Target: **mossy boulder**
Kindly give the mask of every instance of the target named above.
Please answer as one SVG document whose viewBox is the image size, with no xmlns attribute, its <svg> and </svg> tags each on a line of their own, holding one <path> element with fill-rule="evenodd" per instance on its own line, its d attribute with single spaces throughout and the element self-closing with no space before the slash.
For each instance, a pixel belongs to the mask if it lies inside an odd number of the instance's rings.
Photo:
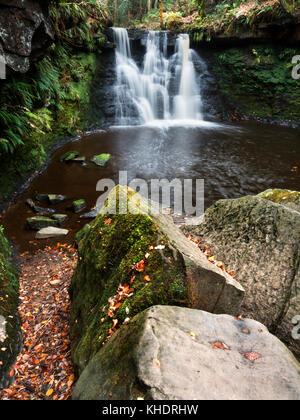
<svg viewBox="0 0 300 420">
<path fill-rule="evenodd" d="M 72 302 L 71 321 L 72 356 L 76 367 L 81 371 L 107 340 L 113 331 L 113 326 L 120 326 L 142 311 L 154 305 L 167 305 L 186 306 L 217 313 L 237 314 L 244 294 L 243 288 L 231 277 L 209 262 L 197 247 L 185 237 L 175 225 L 170 217 L 160 214 L 153 214 L 150 208 L 149 202 L 128 188 L 119 186 L 112 191 L 100 213 L 79 243 L 79 263 L 72 280 L 71 291 Z M 135 206 L 136 214 L 126 213 L 127 206 Z M 113 212 L 114 197 L 117 197 L 117 212 Z M 127 293 L 121 291 L 127 289 Z"/>
<path fill-rule="evenodd" d="M 92 162 L 99 166 L 105 166 L 111 159 L 111 155 L 109 154 L 99 154 L 101 155 L 96 155 L 91 159 L 91 163 Z"/>
<path fill-rule="evenodd" d="M 11 262 L 11 250 L 7 241 L 3 234 L 2 226 L 0 228 L 0 348 L 4 350 L 0 352 L 0 389 L 6 387 L 9 383 L 10 378 L 8 374 L 19 350 L 21 343 L 20 325 L 18 315 L 18 274 L 16 269 Z"/>
<path fill-rule="evenodd" d="M 294 323 L 300 312 L 300 273 L 299 269 L 300 253 L 299 243 L 300 233 L 300 214 L 292 209 L 257 196 L 249 196 L 238 199 L 230 200 L 221 200 L 216 203 L 205 212 L 204 218 L 199 225 L 184 227 L 183 229 L 200 237 L 206 245 L 210 246 L 214 255 L 225 263 L 227 267 L 235 272 L 235 276 L 245 289 L 246 293 L 242 308 L 242 315 L 255 319 L 268 327 L 270 331 L 284 341 L 300 360 L 300 342 L 291 334 L 295 327 Z"/>
<path fill-rule="evenodd" d="M 39 230 L 48 227 L 55 227 L 59 225 L 58 221 L 48 217 L 39 216 L 35 216 L 27 219 L 27 225 L 29 229 L 34 230 Z"/>
<path fill-rule="evenodd" d="M 272 202 L 280 204 L 297 211 L 300 212 L 300 192 L 282 189 L 269 189 L 259 194 L 259 196 L 265 199 L 272 201 Z"/>
</svg>

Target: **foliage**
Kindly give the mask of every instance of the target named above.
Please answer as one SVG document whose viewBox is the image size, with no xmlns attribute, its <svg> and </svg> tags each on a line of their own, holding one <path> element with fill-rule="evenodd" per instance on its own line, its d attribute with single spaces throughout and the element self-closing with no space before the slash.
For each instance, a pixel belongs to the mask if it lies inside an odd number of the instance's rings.
<svg viewBox="0 0 300 420">
<path fill-rule="evenodd" d="M 296 48 L 289 48 L 260 45 L 254 45 L 250 47 L 231 48 L 224 51 L 215 52 L 216 61 L 213 66 L 214 74 L 218 77 L 220 90 L 231 98 L 242 112 L 248 116 L 260 119 L 265 119 L 272 118 L 273 120 L 299 122 L 300 118 L 300 86 L 291 76 L 292 65 L 290 64 L 293 56 L 297 54 Z"/>
<path fill-rule="evenodd" d="M 79 69 L 76 70 L 75 62 L 72 58 L 74 49 L 83 48 L 93 52 L 104 43 L 105 39 L 102 33 L 106 16 L 101 2 L 97 0 L 81 1 L 76 0 L 71 2 L 58 4 L 54 2 L 50 3 L 49 13 L 55 29 L 56 43 L 50 47 L 46 56 L 40 62 L 33 64 L 30 73 L 23 76 L 13 76 L 0 86 L 1 91 L 0 106 L 0 151 L 7 153 L 13 153 L 18 147 L 23 146 L 33 131 L 40 134 L 44 134 L 51 131 L 52 123 L 56 118 L 61 106 L 67 101 L 78 101 L 81 93 L 71 81 L 82 74 L 82 67 L 79 62 Z"/>
<path fill-rule="evenodd" d="M 281 5 L 279 0 L 233 1 L 224 0 L 222 3 L 216 5 L 212 13 L 205 16 L 198 15 L 192 22 L 186 25 L 186 30 L 192 31 L 195 42 L 205 39 L 209 42 L 215 33 L 222 32 L 226 34 L 232 34 L 237 33 L 243 28 L 252 28 L 259 24 L 273 21 L 277 19 L 288 15 Z"/>
</svg>

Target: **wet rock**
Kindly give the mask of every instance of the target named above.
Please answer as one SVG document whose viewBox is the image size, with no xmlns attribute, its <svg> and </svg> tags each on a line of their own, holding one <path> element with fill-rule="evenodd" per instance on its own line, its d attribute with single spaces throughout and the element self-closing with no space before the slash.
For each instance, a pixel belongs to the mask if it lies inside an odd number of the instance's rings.
<svg viewBox="0 0 300 420">
<path fill-rule="evenodd" d="M 36 196 L 36 200 L 42 202 L 48 200 L 48 194 L 37 194 Z"/>
<path fill-rule="evenodd" d="M 79 157 L 79 152 L 75 151 L 69 151 L 60 158 L 61 162 L 66 162 L 73 161 L 74 159 Z"/>
<path fill-rule="evenodd" d="M 66 200 L 66 197 L 64 195 L 54 194 L 49 194 L 48 197 L 49 202 L 53 205 L 60 203 Z"/>
<path fill-rule="evenodd" d="M 46 227 L 54 227 L 58 225 L 58 222 L 48 217 L 38 216 L 30 218 L 27 219 L 27 225 L 29 229 L 34 230 L 39 230 Z"/>
<path fill-rule="evenodd" d="M 85 209 L 86 209 L 86 203 L 84 199 L 80 199 L 75 201 L 74 201 L 72 205 L 72 209 L 74 212 L 75 213 L 79 213 Z"/>
<path fill-rule="evenodd" d="M 191 307 L 217 313 L 239 314 L 240 305 L 245 292 L 238 282 L 218 268 L 210 263 L 197 247 L 183 235 L 173 222 L 171 217 L 152 211 L 149 202 L 127 187 L 117 186 L 110 194 L 106 203 L 95 220 L 86 231 L 79 234 L 79 264 L 72 280 L 72 302 L 71 329 L 73 361 L 81 371 L 104 343 L 112 326 L 112 318 L 108 316 L 108 299 L 117 295 L 120 284 L 127 285 L 128 292 L 124 303 L 111 314 L 120 326 L 128 317 L 132 317 L 147 308 L 156 304 L 166 304 Z M 121 213 L 113 214 L 116 194 L 118 198 L 117 209 L 120 205 Z M 122 212 L 128 205 L 136 214 Z"/>
<path fill-rule="evenodd" d="M 26 203 L 34 212 L 39 213 L 44 213 L 42 214 L 51 213 L 55 213 L 55 210 L 48 208 L 43 208 L 36 205 L 33 201 L 34 200 L 29 199 L 25 201 L 27 202 Z"/>
<path fill-rule="evenodd" d="M 79 156 L 79 157 L 72 159 L 71 158 L 71 162 L 78 163 L 82 163 L 82 164 L 86 162 L 86 157 L 82 156 Z"/>
<path fill-rule="evenodd" d="M 300 314 L 300 273 L 299 269 L 300 251 L 299 245 L 300 231 L 300 214 L 296 211 L 277 203 L 265 199 L 257 196 L 231 200 L 221 200 L 206 211 L 203 222 L 195 226 L 187 226 L 182 229 L 200 237 L 204 243 L 212 249 L 212 254 L 219 260 L 224 262 L 227 268 L 234 271 L 236 279 L 242 284 L 246 291 L 242 312 L 245 316 L 253 318 L 264 324 L 283 341 L 284 341 L 300 360 L 300 342 L 293 337 L 292 332 L 294 328 L 293 319 Z"/>
<path fill-rule="evenodd" d="M 93 218 L 93 219 L 97 217 L 98 213 L 99 213 L 97 209 L 93 209 L 95 210 L 91 210 L 91 211 L 80 216 L 80 218 L 84 219 L 84 218 L 88 219 L 89 218 Z"/>
<path fill-rule="evenodd" d="M 91 162 L 95 163 L 98 166 L 102 166 L 102 167 L 106 165 L 111 159 L 111 155 L 109 154 L 102 154 L 98 155 L 95 155 L 91 160 Z"/>
<path fill-rule="evenodd" d="M 68 219 L 68 216 L 64 214 L 54 214 L 52 217 L 52 219 L 56 220 L 59 226 L 63 225 Z"/>
<path fill-rule="evenodd" d="M 54 41 L 54 32 L 48 16 L 48 0 L 39 1 L 35 0 L 24 0 L 20 1 L 14 0 L 0 0 L 0 46 L 4 51 L 4 56 L 8 67 L 17 72 L 26 73 L 30 67 L 30 62 L 43 56 L 48 46 Z"/>
<path fill-rule="evenodd" d="M 73 392 L 72 400 L 136 400 L 140 398 L 149 400 L 300 400 L 300 365 L 286 347 L 261 324 L 255 321 L 246 319 L 241 321 L 227 315 L 214 315 L 206 312 L 184 308 L 164 306 L 154 306 L 135 317 L 128 325 L 124 325 L 94 357 L 80 376 Z"/>
<path fill-rule="evenodd" d="M 54 227 L 47 227 L 38 231 L 36 235 L 36 239 L 45 239 L 59 237 L 68 235 L 69 231 L 67 230 Z"/>
</svg>

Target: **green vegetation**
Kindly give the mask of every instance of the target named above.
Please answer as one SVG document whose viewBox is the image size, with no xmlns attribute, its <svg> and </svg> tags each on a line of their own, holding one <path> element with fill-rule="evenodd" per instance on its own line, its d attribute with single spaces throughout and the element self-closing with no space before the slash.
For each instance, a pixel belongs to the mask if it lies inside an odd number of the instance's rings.
<svg viewBox="0 0 300 420">
<path fill-rule="evenodd" d="M 217 77 L 220 89 L 224 93 L 230 97 L 241 111 L 245 115 L 255 118 L 264 119 L 269 118 L 278 121 L 288 121 L 299 123 L 300 119 L 300 86 L 298 82 L 291 77 L 292 65 L 291 63 L 292 59 L 297 53 L 296 49 L 280 47 L 255 45 L 251 47 L 230 48 L 224 51 L 214 53 L 216 60 L 213 67 L 213 72 Z"/>
<path fill-rule="evenodd" d="M 47 158 L 46 150 L 60 138 L 73 135 L 87 126 L 87 114 L 90 98 L 90 87 L 97 63 L 97 57 L 94 53 L 100 52 L 105 39 L 102 33 L 106 16 L 99 2 L 94 0 L 86 2 L 75 1 L 57 6 L 54 2 L 50 7 L 50 14 L 55 30 L 56 40 L 42 60 L 32 65 L 30 71 L 24 75 L 12 76 L 1 85 L 0 110 L 0 154 L 1 158 L 0 167 L 1 178 L 0 183 L 0 200 L 8 198 L 15 186 L 26 179 L 26 177 L 46 162 Z"/>
</svg>

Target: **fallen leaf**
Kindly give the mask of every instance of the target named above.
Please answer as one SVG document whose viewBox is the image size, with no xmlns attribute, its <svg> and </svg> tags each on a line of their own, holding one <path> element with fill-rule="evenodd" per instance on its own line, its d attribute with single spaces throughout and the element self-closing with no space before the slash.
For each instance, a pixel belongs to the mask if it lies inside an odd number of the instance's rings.
<svg viewBox="0 0 300 420">
<path fill-rule="evenodd" d="M 51 396 L 53 394 L 54 390 L 53 389 L 49 389 L 46 394 L 47 397 Z"/>
<path fill-rule="evenodd" d="M 153 365 L 157 367 L 160 367 L 160 361 L 156 359 L 153 359 Z"/>
<path fill-rule="evenodd" d="M 229 350 L 231 349 L 224 343 L 220 342 L 217 342 L 213 344 L 212 347 L 214 349 Z"/>
<path fill-rule="evenodd" d="M 259 354 L 254 352 L 251 352 L 247 353 L 242 353 L 242 354 L 244 357 L 252 362 L 253 362 L 261 358 L 262 356 Z"/>
</svg>

